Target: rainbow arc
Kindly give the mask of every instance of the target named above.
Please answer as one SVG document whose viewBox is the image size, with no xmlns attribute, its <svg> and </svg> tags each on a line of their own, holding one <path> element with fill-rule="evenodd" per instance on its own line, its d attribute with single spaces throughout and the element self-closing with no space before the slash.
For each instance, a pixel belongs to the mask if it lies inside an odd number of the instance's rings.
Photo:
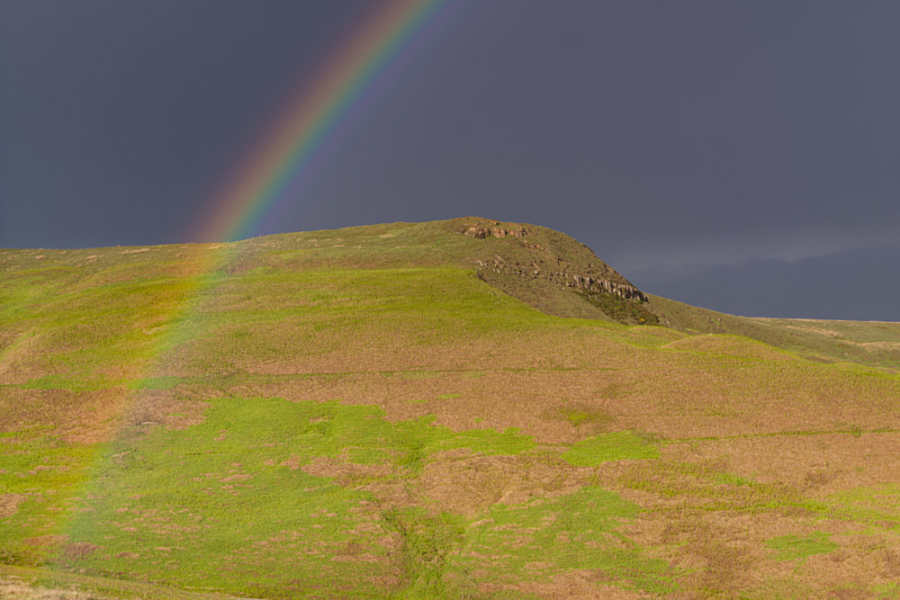
<svg viewBox="0 0 900 600">
<path fill-rule="evenodd" d="M 168 326 L 138 370 L 140 381 L 157 373 L 164 361 L 189 332 L 192 318 L 200 310 L 204 294 L 217 280 L 215 273 L 228 265 L 235 252 L 234 246 L 223 242 L 232 242 L 252 234 L 263 216 L 278 198 L 280 193 L 304 168 L 329 133 L 352 106 L 360 102 L 369 83 L 378 76 L 409 40 L 438 10 L 444 0 L 381 0 L 371 14 L 352 31 L 321 66 L 318 74 L 269 126 L 249 153 L 225 179 L 225 183 L 212 199 L 209 209 L 195 228 L 192 237 L 204 243 L 187 245 L 187 254 L 180 263 L 178 276 L 183 282 L 181 297 L 164 316 Z M 128 395 L 113 433 L 116 438 L 141 395 L 136 389 Z M 88 493 L 92 482 L 97 480 L 108 457 L 98 451 L 84 484 Z M 68 522 L 60 523 L 63 532 L 77 526 L 78 517 L 76 510 Z"/>
</svg>

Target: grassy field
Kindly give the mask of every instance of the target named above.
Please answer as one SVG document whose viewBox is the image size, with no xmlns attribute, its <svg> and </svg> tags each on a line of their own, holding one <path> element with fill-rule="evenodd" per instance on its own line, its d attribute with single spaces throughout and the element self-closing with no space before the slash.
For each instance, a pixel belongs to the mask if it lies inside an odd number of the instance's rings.
<svg viewBox="0 0 900 600">
<path fill-rule="evenodd" d="M 553 268 L 614 273 L 585 247 L 559 233 L 530 225 L 527 237 L 473 237 L 459 233 L 475 218 L 446 222 L 385 225 L 264 237 L 219 247 L 183 245 L 134 248 L 0 251 L 0 596 L 26 599 L 52 597 L 64 588 L 72 599 L 101 598 L 900 598 L 900 330 L 900 324 L 736 318 L 655 297 L 640 307 L 658 317 L 661 326 L 637 324 L 644 312 L 622 311 L 620 302 L 595 302 L 539 277 L 484 272 L 483 264 L 525 265 L 541 273 Z M 197 267 L 209 251 L 229 257 L 212 273 Z"/>
</svg>

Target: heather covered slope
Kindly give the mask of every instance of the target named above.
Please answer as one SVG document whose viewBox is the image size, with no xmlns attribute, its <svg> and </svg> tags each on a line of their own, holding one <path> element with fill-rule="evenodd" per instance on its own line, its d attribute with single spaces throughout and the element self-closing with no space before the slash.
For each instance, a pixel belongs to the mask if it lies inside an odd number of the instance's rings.
<svg viewBox="0 0 900 600">
<path fill-rule="evenodd" d="M 629 283 L 575 240 L 544 228 L 464 219 L 446 222 L 386 225 L 259 238 L 235 244 L 227 269 L 205 276 L 202 287 L 183 274 L 197 247 L 175 246 L 57 251 L 0 251 L 0 564 L 0 573 L 56 588 L 72 586 L 120 597 L 197 597 L 332 598 L 445 597 L 450 598 L 897 597 L 900 572 L 900 376 L 891 358 L 898 326 L 743 320 L 629 292 Z M 613 282 L 620 295 L 560 282 L 559 274 Z M 838 354 L 848 340 L 879 351 L 849 356 Z M 187 300 L 194 308 L 185 314 L 174 310 Z M 654 317 L 670 327 L 639 324 Z"/>
</svg>

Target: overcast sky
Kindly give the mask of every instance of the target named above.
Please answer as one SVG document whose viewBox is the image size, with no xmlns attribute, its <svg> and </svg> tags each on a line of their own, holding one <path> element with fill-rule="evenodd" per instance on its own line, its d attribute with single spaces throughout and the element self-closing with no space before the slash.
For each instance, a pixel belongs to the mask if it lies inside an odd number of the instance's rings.
<svg viewBox="0 0 900 600">
<path fill-rule="evenodd" d="M 738 314 L 900 320 L 900 83 L 896 64 L 900 51 L 900 3 L 893 0 L 828 1 L 449 0 L 372 82 L 273 206 L 256 233 L 317 229 L 400 220 L 416 221 L 472 214 L 547 225 L 573 235 L 647 291 Z M 0 0 L 0 247 L 71 247 L 187 241 L 215 192 L 289 96 L 306 83 L 346 35 L 378 2 L 342 0 Z"/>
</svg>

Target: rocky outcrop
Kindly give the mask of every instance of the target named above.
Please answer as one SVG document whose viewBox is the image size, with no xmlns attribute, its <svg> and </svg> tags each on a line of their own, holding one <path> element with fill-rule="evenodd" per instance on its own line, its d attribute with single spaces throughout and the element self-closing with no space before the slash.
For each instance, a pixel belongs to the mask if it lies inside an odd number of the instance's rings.
<svg viewBox="0 0 900 600">
<path fill-rule="evenodd" d="M 547 270 L 543 268 L 536 262 L 526 265 L 518 263 L 509 264 L 501 256 L 496 256 L 489 261 L 477 260 L 480 269 L 487 269 L 497 274 L 510 274 L 525 278 L 542 279 L 563 287 L 573 288 L 588 293 L 606 293 L 615 295 L 624 299 L 646 302 L 650 299 L 639 289 L 629 283 L 621 283 L 587 274 L 573 273 L 566 270 Z"/>
<path fill-rule="evenodd" d="M 485 239 L 489 237 L 503 238 L 508 236 L 523 239 L 527 236 L 528 230 L 524 227 L 504 228 L 499 222 L 494 226 L 489 226 L 478 224 L 473 224 L 467 227 L 463 230 L 463 234 L 478 239 Z"/>
<path fill-rule="evenodd" d="M 562 251 L 562 255 L 557 255 L 559 244 L 547 232 L 541 233 L 542 228 L 532 229 L 524 225 L 479 219 L 465 220 L 457 231 L 464 235 L 483 240 L 494 238 L 514 241 L 516 246 L 527 248 L 534 251 L 523 255 L 522 251 L 496 254 L 491 258 L 477 260 L 480 272 L 484 275 L 487 271 L 497 275 L 512 275 L 523 278 L 542 279 L 560 287 L 569 288 L 588 294 L 611 294 L 623 299 L 647 303 L 648 297 L 613 269 L 595 257 L 590 249 L 557 232 L 551 232 L 558 237 L 564 237 L 579 248 L 574 255 L 571 249 Z M 535 237 L 545 242 L 538 244 Z M 501 248 L 495 246 L 491 250 L 496 251 Z"/>
<path fill-rule="evenodd" d="M 516 226 L 508 227 L 498 222 L 494 225 L 473 224 L 466 227 L 462 232 L 463 234 L 477 239 L 498 238 L 505 238 L 509 237 L 518 239 L 525 246 L 533 249 L 544 250 L 544 246 L 528 240 L 529 230 L 523 226 Z"/>
</svg>

